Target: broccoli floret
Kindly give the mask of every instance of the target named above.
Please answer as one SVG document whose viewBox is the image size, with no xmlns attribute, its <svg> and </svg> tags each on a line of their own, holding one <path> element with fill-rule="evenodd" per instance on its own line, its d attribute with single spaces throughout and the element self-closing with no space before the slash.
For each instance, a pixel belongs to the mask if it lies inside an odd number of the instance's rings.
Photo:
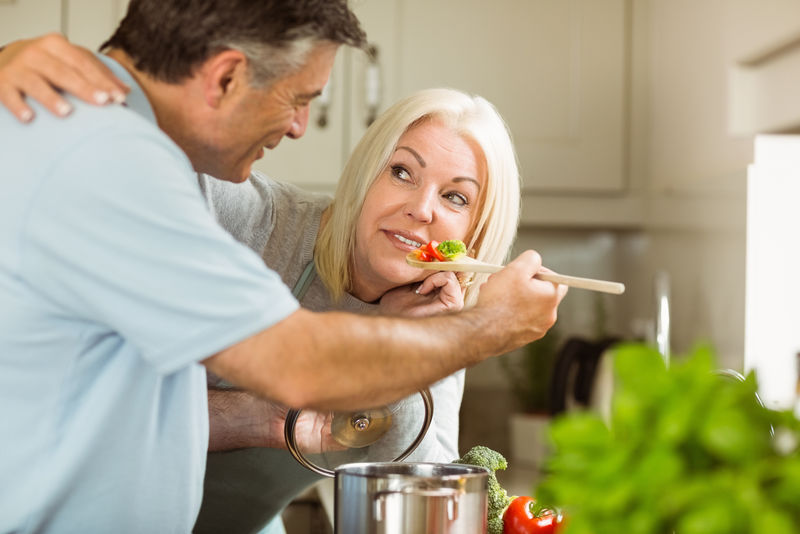
<svg viewBox="0 0 800 534">
<path fill-rule="evenodd" d="M 503 534 L 503 513 L 513 500 L 500 485 L 494 472 L 499 469 L 505 470 L 507 466 L 507 461 L 503 455 L 485 446 L 475 446 L 453 463 L 473 465 L 489 469 L 490 473 L 488 479 L 488 534 Z"/>
<path fill-rule="evenodd" d="M 461 240 L 445 240 L 439 244 L 437 248 L 447 260 L 451 261 L 465 254 L 466 254 L 466 246 Z"/>
</svg>

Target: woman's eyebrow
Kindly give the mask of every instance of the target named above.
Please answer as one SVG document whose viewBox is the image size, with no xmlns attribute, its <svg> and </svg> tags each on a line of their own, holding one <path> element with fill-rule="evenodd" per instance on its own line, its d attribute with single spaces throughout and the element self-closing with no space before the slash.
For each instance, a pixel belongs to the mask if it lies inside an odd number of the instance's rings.
<svg viewBox="0 0 800 534">
<path fill-rule="evenodd" d="M 413 149 L 407 146 L 398 146 L 396 150 L 404 149 L 412 154 L 418 162 L 420 166 L 424 168 L 426 167 L 426 163 L 422 157 L 421 158 L 420 154 Z"/>
<path fill-rule="evenodd" d="M 426 163 L 419 153 L 410 147 L 402 145 L 404 146 L 398 146 L 396 150 L 404 149 L 413 155 L 418 162 L 420 166 L 424 168 L 426 167 Z M 453 182 L 469 181 L 474 183 L 480 191 L 480 183 L 476 178 L 468 177 L 458 176 L 453 178 Z"/>
<path fill-rule="evenodd" d="M 455 182 L 469 181 L 474 183 L 479 191 L 481 187 L 479 182 L 476 178 L 459 176 L 458 177 L 454 177 L 452 181 Z"/>
</svg>

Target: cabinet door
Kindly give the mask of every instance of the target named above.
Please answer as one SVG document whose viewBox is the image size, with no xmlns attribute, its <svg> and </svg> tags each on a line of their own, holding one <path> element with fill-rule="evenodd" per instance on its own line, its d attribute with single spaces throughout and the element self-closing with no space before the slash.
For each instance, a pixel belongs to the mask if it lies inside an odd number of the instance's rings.
<svg viewBox="0 0 800 534">
<path fill-rule="evenodd" d="M 19 39 L 54 31 L 62 31 L 62 21 L 61 0 L 0 0 L 0 45 Z"/>
<path fill-rule="evenodd" d="M 275 149 L 265 151 L 265 155 L 253 165 L 253 169 L 264 173 L 277 180 L 294 183 L 308 190 L 331 193 L 334 189 L 342 167 L 343 155 L 348 149 L 345 138 L 346 134 L 345 107 L 348 103 L 349 77 L 348 71 L 349 57 L 343 49 L 338 55 L 324 95 L 314 100 L 311 105 L 308 124 L 305 134 L 299 139 L 290 139 L 285 137 Z"/>
<path fill-rule="evenodd" d="M 284 139 L 276 149 L 268 153 L 253 167 L 277 179 L 294 183 L 310 190 L 332 193 L 350 152 L 366 130 L 371 105 L 375 106 L 375 114 L 383 111 L 398 95 L 391 90 L 394 82 L 389 64 L 396 60 L 397 30 L 394 20 L 399 0 L 354 0 L 350 3 L 377 54 L 375 66 L 378 70 L 377 85 L 372 87 L 373 94 L 369 96 L 367 89 L 370 59 L 364 52 L 346 47 L 340 48 L 329 84 L 329 96 L 313 100 L 307 133 L 298 140 Z M 325 107 L 327 110 L 325 127 L 318 123 Z"/>
<path fill-rule="evenodd" d="M 49 32 L 61 32 L 73 42 L 94 50 L 109 37 L 125 13 L 129 0 L 0 0 L 0 42 L 5 43 L 21 38 L 37 36 Z"/>
<path fill-rule="evenodd" d="M 395 61 L 389 61 L 398 96 L 426 87 L 449 86 L 481 95 L 494 103 L 510 127 L 519 156 L 525 189 L 565 192 L 614 192 L 624 189 L 626 0 L 500 0 L 493 2 L 482 0 L 400 0 L 398 4 L 399 52 Z"/>
<path fill-rule="evenodd" d="M 91 49 L 95 50 L 112 35 L 119 22 L 124 16 L 127 10 L 128 0 L 68 0 L 65 4 L 65 22 L 63 31 L 69 38 L 73 42 Z"/>
</svg>

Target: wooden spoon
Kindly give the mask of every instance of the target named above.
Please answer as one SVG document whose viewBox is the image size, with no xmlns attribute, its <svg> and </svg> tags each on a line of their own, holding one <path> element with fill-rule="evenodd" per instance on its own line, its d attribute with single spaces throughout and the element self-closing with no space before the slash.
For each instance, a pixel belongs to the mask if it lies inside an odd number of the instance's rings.
<svg viewBox="0 0 800 534">
<path fill-rule="evenodd" d="M 423 269 L 442 271 L 493 273 L 501 270 L 505 266 L 484 263 L 467 256 L 462 256 L 453 261 L 436 261 L 426 262 L 418 259 L 411 253 L 406 256 L 406 262 L 411 266 Z M 625 292 L 625 287 L 623 283 L 577 277 L 548 272 L 539 272 L 534 277 L 541 280 L 579 288 L 620 295 Z"/>
</svg>

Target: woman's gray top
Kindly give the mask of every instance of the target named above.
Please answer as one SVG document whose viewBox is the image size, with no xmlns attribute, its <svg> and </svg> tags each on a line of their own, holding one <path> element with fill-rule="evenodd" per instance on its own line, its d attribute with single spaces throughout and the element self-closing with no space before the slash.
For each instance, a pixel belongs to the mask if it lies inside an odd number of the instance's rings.
<svg viewBox="0 0 800 534">
<path fill-rule="evenodd" d="M 237 239 L 259 254 L 268 266 L 279 274 L 289 287 L 294 287 L 306 266 L 313 261 L 313 251 L 323 210 L 330 204 L 330 197 L 307 192 L 292 185 L 276 182 L 255 172 L 244 184 L 234 184 L 200 175 L 199 179 L 210 208 L 221 225 Z M 264 448 L 250 448 L 208 454 L 202 506 L 194 529 L 195 533 L 256 533 L 273 518 L 296 496 L 321 477 L 300 465 L 287 450 Z M 465 373 L 461 371 L 442 380 L 431 387 L 434 404 L 433 421 L 423 441 L 406 461 L 450 462 L 458 457 L 458 420 Z M 299 303 L 305 308 L 316 311 L 337 309 L 360 313 L 377 313 L 377 306 L 363 302 L 348 294 L 335 304 L 322 282 L 316 276 Z M 403 443 L 413 440 L 411 435 Z"/>
</svg>

